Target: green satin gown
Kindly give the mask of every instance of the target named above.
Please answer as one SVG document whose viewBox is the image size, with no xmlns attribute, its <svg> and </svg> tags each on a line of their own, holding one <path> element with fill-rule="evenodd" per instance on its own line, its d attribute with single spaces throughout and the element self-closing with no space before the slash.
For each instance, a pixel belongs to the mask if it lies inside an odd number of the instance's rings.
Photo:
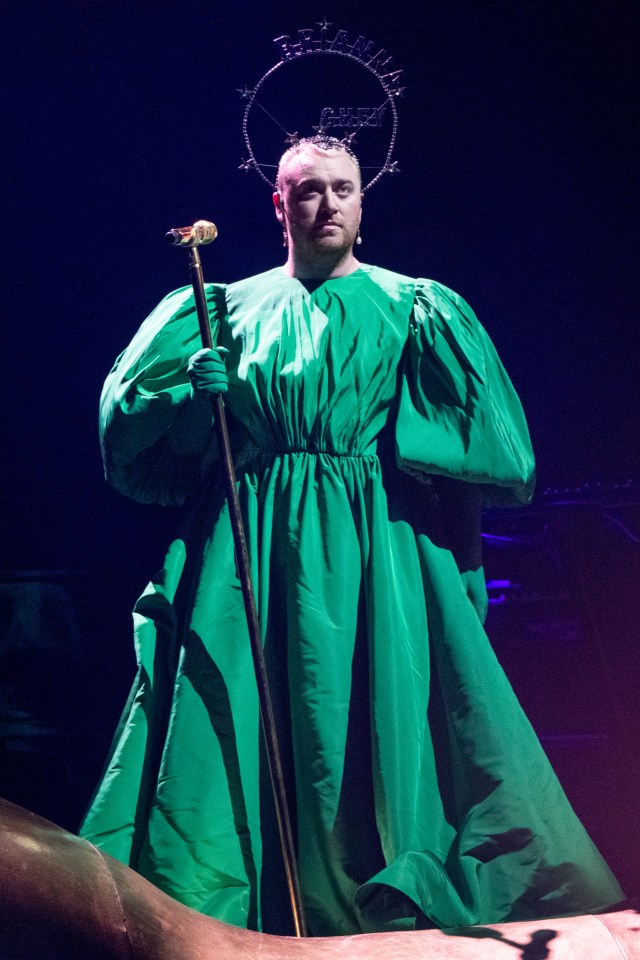
<svg viewBox="0 0 640 960">
<path fill-rule="evenodd" d="M 490 340 L 464 301 L 442 285 L 364 266 L 349 276 L 307 285 L 277 269 L 229 286 L 209 285 L 207 292 L 216 341 L 229 350 L 227 409 L 262 630 L 293 812 L 303 896 L 313 935 L 484 923 L 590 910 L 622 899 L 622 892 L 573 812 L 492 650 L 451 552 L 428 532 L 434 473 L 481 485 L 486 503 L 527 502 L 532 487 L 533 461 L 522 409 Z M 270 931 L 285 930 L 288 907 L 260 732 L 256 688 L 212 426 L 194 419 L 186 361 L 200 346 L 191 290 L 171 293 L 149 317 L 110 374 L 102 397 L 101 421 L 107 478 L 125 494 L 143 502 L 186 503 L 184 528 L 133 611 L 139 671 L 82 833 L 186 905 L 230 923 Z"/>
</svg>

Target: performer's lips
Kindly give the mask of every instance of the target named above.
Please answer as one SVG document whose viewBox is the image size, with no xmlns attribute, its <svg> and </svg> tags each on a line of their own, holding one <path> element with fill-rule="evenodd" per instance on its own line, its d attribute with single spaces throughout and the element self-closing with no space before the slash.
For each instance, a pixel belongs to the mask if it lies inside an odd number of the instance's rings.
<svg viewBox="0 0 640 960">
<path fill-rule="evenodd" d="M 327 221 L 317 224 L 316 229 L 319 231 L 323 231 L 326 229 L 332 230 L 341 228 L 339 224 L 333 221 Z"/>
</svg>

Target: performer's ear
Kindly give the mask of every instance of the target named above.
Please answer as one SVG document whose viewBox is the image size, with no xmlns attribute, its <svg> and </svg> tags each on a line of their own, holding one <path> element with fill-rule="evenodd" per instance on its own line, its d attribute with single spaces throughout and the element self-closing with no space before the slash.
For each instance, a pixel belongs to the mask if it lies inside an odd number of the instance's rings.
<svg viewBox="0 0 640 960">
<path fill-rule="evenodd" d="M 273 201 L 277 218 L 280 223 L 284 223 L 284 211 L 282 201 L 281 194 L 277 191 L 273 193 Z"/>
</svg>

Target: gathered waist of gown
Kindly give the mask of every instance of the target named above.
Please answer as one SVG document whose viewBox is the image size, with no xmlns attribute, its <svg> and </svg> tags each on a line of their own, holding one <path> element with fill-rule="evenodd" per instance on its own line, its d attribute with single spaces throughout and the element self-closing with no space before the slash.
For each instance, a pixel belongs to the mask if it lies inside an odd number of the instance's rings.
<svg viewBox="0 0 640 960">
<path fill-rule="evenodd" d="M 338 452 L 327 449 L 317 449 L 301 448 L 291 447 L 293 448 L 273 449 L 268 451 L 264 451 L 265 455 L 275 458 L 293 455 L 325 456 L 336 459 L 377 459 L 376 449 L 358 453 Z"/>
<path fill-rule="evenodd" d="M 244 445 L 238 450 L 234 452 L 233 456 L 236 472 L 258 466 L 267 466 L 279 460 L 303 458 L 308 458 L 346 463 L 351 461 L 362 464 L 366 462 L 377 463 L 379 459 L 375 442 L 363 451 L 338 451 L 328 448 L 305 447 L 301 446 L 280 447 L 273 445 L 268 446 Z"/>
</svg>

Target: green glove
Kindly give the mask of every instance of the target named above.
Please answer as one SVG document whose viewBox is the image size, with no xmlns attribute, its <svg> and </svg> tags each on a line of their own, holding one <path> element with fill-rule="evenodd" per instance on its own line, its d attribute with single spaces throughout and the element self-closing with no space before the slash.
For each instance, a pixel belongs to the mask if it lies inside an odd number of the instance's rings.
<svg viewBox="0 0 640 960">
<path fill-rule="evenodd" d="M 187 371 L 191 384 L 193 397 L 207 397 L 212 398 L 228 390 L 228 376 L 225 365 L 224 355 L 229 351 L 223 347 L 219 347 L 214 350 L 206 348 L 201 349 L 191 356 L 188 363 Z"/>
<path fill-rule="evenodd" d="M 460 573 L 468 597 L 471 601 L 475 609 L 481 623 L 484 624 L 488 610 L 488 597 L 485 580 L 484 572 L 484 568 L 481 566 L 473 570 L 466 570 Z"/>
</svg>

